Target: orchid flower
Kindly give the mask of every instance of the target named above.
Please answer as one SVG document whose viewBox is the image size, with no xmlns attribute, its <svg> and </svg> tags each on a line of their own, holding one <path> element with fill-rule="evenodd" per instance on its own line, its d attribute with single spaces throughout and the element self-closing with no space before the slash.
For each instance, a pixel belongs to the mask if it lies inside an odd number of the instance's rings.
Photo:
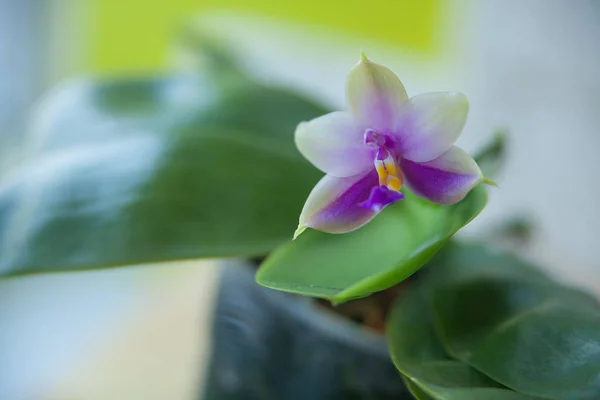
<svg viewBox="0 0 600 400">
<path fill-rule="evenodd" d="M 301 214 L 294 239 L 308 227 L 330 233 L 344 233 L 352 231 L 366 224 L 388 205 L 403 199 L 402 189 L 404 185 L 417 195 L 439 204 L 451 204 L 460 201 L 480 182 L 487 182 L 476 162 L 463 150 L 453 145 L 459 136 L 466 121 L 469 107 L 466 95 L 454 92 L 439 92 L 422 94 L 409 99 L 402 83 L 391 70 L 368 59 L 362 53 L 360 62 L 351 70 L 346 83 L 346 93 L 349 112 L 334 112 L 300 124 L 295 131 L 295 143 L 302 155 L 326 174 L 310 193 Z"/>
</svg>

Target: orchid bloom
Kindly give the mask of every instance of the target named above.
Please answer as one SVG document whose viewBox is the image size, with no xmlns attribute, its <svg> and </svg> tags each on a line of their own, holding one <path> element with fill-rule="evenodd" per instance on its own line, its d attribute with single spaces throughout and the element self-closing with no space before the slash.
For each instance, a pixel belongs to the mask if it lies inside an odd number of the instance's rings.
<svg viewBox="0 0 600 400">
<path fill-rule="evenodd" d="M 334 112 L 300 124 L 295 131 L 295 141 L 300 152 L 312 163 L 326 174 L 311 192 L 302 211 L 294 239 L 308 227 L 330 233 L 346 233 L 365 225 L 388 205 L 403 199 L 402 186 L 406 185 L 414 194 L 439 204 L 451 204 L 462 200 L 474 186 L 486 180 L 476 162 L 463 150 L 453 145 L 465 124 L 469 108 L 466 96 L 455 92 L 438 92 L 419 95 L 409 99 L 402 83 L 392 71 L 367 59 L 363 54 L 360 61 L 350 72 L 345 85 L 349 112 Z"/>
</svg>

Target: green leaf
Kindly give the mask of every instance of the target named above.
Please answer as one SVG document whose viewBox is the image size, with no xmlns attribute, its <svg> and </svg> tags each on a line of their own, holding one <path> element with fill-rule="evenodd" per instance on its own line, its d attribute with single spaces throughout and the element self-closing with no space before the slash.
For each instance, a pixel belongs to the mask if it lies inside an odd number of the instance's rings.
<svg viewBox="0 0 600 400">
<path fill-rule="evenodd" d="M 501 383 L 520 392 L 549 399 L 564 400 L 591 400 L 600 398 L 600 308 L 594 298 L 576 290 L 564 287 L 548 280 L 535 281 L 512 278 L 477 277 L 436 287 L 433 292 L 433 305 L 439 335 L 449 353 L 454 357 L 465 362 Z"/>
<path fill-rule="evenodd" d="M 433 398 L 428 395 L 416 384 L 409 378 L 401 373 L 403 381 L 403 382 L 415 399 L 420 400 L 433 400 Z"/>
<path fill-rule="evenodd" d="M 418 289 L 407 293 L 394 307 L 388 325 L 390 350 L 397 367 L 429 395 L 438 393 L 436 398 L 450 398 L 448 392 L 439 393 L 439 385 L 447 389 L 451 382 L 473 382 L 471 373 L 476 370 L 479 377 L 495 381 L 516 391 L 537 398 L 571 400 L 588 400 L 600 398 L 600 309 L 596 300 L 585 293 L 557 284 L 539 270 L 507 253 L 477 245 L 453 244 L 446 247 L 432 260 Z M 443 361 L 452 374 L 439 370 L 442 363 L 433 360 L 448 357 L 448 353 L 455 361 Z M 491 393 L 474 398 L 494 398 Z M 462 394 L 458 398 L 469 398 Z"/>
<path fill-rule="evenodd" d="M 339 303 L 368 295 L 394 285 L 410 276 L 438 251 L 445 241 L 479 214 L 486 204 L 487 196 L 482 186 L 474 189 L 463 201 L 451 206 L 440 206 L 407 192 L 404 200 L 388 207 L 369 224 L 353 232 L 341 235 L 333 235 L 311 230 L 305 232 L 299 238 L 280 247 L 264 262 L 257 274 L 257 281 L 262 285 L 275 289 L 328 299 L 335 303 Z"/>
<path fill-rule="evenodd" d="M 506 143 L 507 133 L 504 131 L 497 131 L 494 136 L 493 140 L 484 147 L 478 154 L 476 160 L 486 178 L 493 178 L 497 177 L 504 163 L 506 156 Z"/>
<path fill-rule="evenodd" d="M 321 174 L 301 157 L 293 143 L 293 132 L 298 122 L 316 117 L 328 111 L 289 92 L 256 85 L 237 75 L 192 75 L 134 79 L 80 80 L 61 86 L 42 103 L 40 114 L 34 123 L 30 158 L 0 181 L 0 274 L 5 275 L 126 265 L 190 258 L 265 254 L 289 238 L 295 227 L 303 202 Z"/>
<path fill-rule="evenodd" d="M 537 283 L 542 282 L 551 282 L 550 278 L 538 268 L 531 264 L 518 258 L 506 251 L 476 243 L 465 243 L 455 241 L 443 248 L 429 263 L 427 279 L 427 284 L 433 287 L 444 284 L 478 278 L 511 279 L 520 281 Z"/>
<path fill-rule="evenodd" d="M 391 356 L 396 366 L 418 389 L 417 393 L 426 395 L 437 400 L 531 400 L 532 397 L 522 395 L 504 387 L 467 365 L 448 358 L 436 335 L 432 322 L 432 315 L 427 296 L 427 287 L 421 284 L 406 291 L 395 304 L 388 319 L 387 330 L 388 342 Z"/>
<path fill-rule="evenodd" d="M 184 21 L 180 27 L 174 32 L 175 34 L 171 44 L 174 61 L 174 66 L 176 70 L 191 71 L 205 71 L 209 70 L 223 72 L 225 69 L 228 73 L 239 74 L 243 74 L 242 69 L 231 50 L 225 41 L 205 26 L 193 19 L 188 21 Z"/>
</svg>

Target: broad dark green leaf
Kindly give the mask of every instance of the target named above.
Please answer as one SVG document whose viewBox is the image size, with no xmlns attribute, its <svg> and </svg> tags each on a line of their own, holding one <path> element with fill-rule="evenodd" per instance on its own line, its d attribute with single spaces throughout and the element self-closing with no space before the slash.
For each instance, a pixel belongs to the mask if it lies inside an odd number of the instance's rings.
<svg viewBox="0 0 600 400">
<path fill-rule="evenodd" d="M 507 253 L 480 246 L 453 243 L 437 254 L 429 264 L 428 272 L 421 284 L 420 298 L 410 303 L 408 295 L 396 306 L 391 321 L 413 318 L 413 324 L 396 325 L 395 333 L 390 333 L 390 347 L 400 369 L 414 380 L 414 375 L 423 372 L 413 368 L 416 361 L 428 360 L 424 348 L 435 348 L 430 345 L 434 341 L 439 355 L 444 352 L 499 382 L 521 393 L 548 399 L 578 400 L 599 399 L 600 349 L 600 310 L 595 299 L 582 292 L 557 284 L 539 270 Z M 432 312 L 438 335 L 432 332 L 432 316 L 427 314 Z M 419 317 L 424 321 L 422 325 L 414 323 Z M 406 336 L 415 338 L 411 343 Z M 487 395 L 480 398 L 493 398 Z"/>
<path fill-rule="evenodd" d="M 512 277 L 479 277 L 438 286 L 433 291 L 433 307 L 440 338 L 451 355 L 465 362 L 501 383 L 520 392 L 549 399 L 564 400 L 595 400 L 600 398 L 600 308 L 595 299 L 579 291 L 561 286 L 549 280 L 523 280 Z"/>
<path fill-rule="evenodd" d="M 33 127 L 31 157 L 0 182 L 0 274 L 5 275 L 126 265 L 187 258 L 265 254 L 289 238 L 293 232 L 304 200 L 321 175 L 296 150 L 292 136 L 297 123 L 325 113 L 325 109 L 285 91 L 260 86 L 237 76 L 221 75 L 211 76 L 175 76 L 140 79 L 82 80 L 61 86 L 45 100 Z"/>
<path fill-rule="evenodd" d="M 411 394 L 412 394 L 415 399 L 420 400 L 431 400 L 434 398 L 432 397 L 431 397 L 427 394 L 416 384 L 410 379 L 404 375 L 402 374 L 401 373 L 403 381 Z"/>
<path fill-rule="evenodd" d="M 445 247 L 432 259 L 428 265 L 427 283 L 430 287 L 478 278 L 511 279 L 526 282 L 538 283 L 543 282 L 551 282 L 550 278 L 538 268 L 504 250 L 476 243 L 467 243 L 455 241 Z"/>
<path fill-rule="evenodd" d="M 464 363 L 449 359 L 439 341 L 434 330 L 432 314 L 427 295 L 427 287 L 422 284 L 407 291 L 395 305 L 388 319 L 388 340 L 391 356 L 396 366 L 418 389 L 416 398 L 423 394 L 438 400 L 530 400 L 534 398 L 514 392 L 502 386 Z"/>
<path fill-rule="evenodd" d="M 411 275 L 439 250 L 446 240 L 478 215 L 486 204 L 487 196 L 484 187 L 477 187 L 463 201 L 451 206 L 436 205 L 407 192 L 405 199 L 387 208 L 369 224 L 351 233 L 340 235 L 333 235 L 310 230 L 305 232 L 294 241 L 284 245 L 273 253 L 260 268 L 257 274 L 257 281 L 262 285 L 276 289 L 328 299 L 336 303 L 365 296 L 394 285 Z"/>
</svg>

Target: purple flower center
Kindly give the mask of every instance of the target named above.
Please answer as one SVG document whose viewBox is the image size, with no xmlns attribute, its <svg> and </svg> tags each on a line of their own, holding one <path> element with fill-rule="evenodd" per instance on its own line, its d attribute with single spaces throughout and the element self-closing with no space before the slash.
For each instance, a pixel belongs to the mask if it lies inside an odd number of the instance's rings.
<svg viewBox="0 0 600 400">
<path fill-rule="evenodd" d="M 395 141 L 392 137 L 372 129 L 366 129 L 364 136 L 364 143 L 368 146 L 376 149 L 374 160 L 374 166 L 378 174 L 379 184 L 373 187 L 368 199 L 360 204 L 363 207 L 378 211 L 390 204 L 403 198 L 405 196 L 400 192 L 404 179 L 403 174 L 399 167 L 394 154 Z"/>
<path fill-rule="evenodd" d="M 377 212 L 381 210 L 386 206 L 404 198 L 404 193 L 398 192 L 391 190 L 386 186 L 374 186 L 371 191 L 368 199 L 360 203 L 360 206 Z"/>
<path fill-rule="evenodd" d="M 374 147 L 383 147 L 392 150 L 395 146 L 395 140 L 389 135 L 381 133 L 373 129 L 366 129 L 364 136 L 364 143 L 369 146 Z"/>
</svg>

